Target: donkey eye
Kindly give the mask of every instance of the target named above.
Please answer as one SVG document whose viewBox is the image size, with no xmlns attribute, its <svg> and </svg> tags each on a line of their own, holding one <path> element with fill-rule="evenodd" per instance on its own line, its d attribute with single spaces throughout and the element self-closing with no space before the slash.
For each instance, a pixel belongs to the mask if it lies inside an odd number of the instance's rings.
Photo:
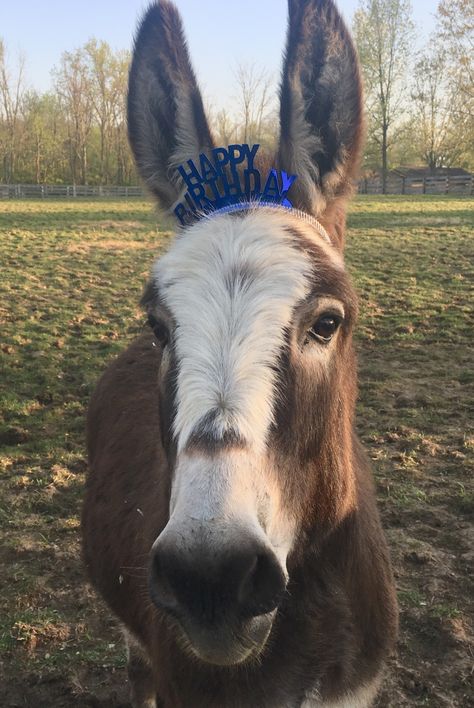
<svg viewBox="0 0 474 708">
<path fill-rule="evenodd" d="M 340 326 L 342 318 L 339 316 L 333 314 L 325 313 L 319 317 L 308 332 L 309 337 L 325 344 L 329 343 Z"/>
<path fill-rule="evenodd" d="M 148 324 L 152 330 L 157 340 L 165 347 L 169 340 L 169 332 L 165 324 L 156 319 L 153 315 L 149 314 L 148 317 Z"/>
</svg>

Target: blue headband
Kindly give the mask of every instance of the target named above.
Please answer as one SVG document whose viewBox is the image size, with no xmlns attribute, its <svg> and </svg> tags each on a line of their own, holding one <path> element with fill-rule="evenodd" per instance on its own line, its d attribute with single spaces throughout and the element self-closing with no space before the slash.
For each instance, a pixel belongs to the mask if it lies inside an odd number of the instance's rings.
<svg viewBox="0 0 474 708">
<path fill-rule="evenodd" d="M 322 225 L 314 218 L 301 211 L 295 209 L 287 196 L 298 175 L 290 175 L 283 170 L 270 169 L 264 180 L 254 164 L 255 157 L 260 146 L 256 144 L 251 147 L 247 144 L 235 144 L 224 148 L 215 148 L 210 151 L 211 159 L 204 153 L 199 154 L 199 169 L 191 158 L 177 169 L 187 189 L 182 201 L 175 206 L 174 213 L 181 225 L 186 226 L 200 218 L 217 214 L 248 210 L 258 206 L 291 209 L 292 213 L 310 223 L 330 245 L 331 239 Z"/>
<path fill-rule="evenodd" d="M 210 158 L 202 152 L 199 156 L 199 168 L 192 159 L 177 168 L 187 189 L 182 202 L 175 205 L 174 212 L 179 222 L 183 225 L 191 223 L 199 216 L 245 202 L 275 204 L 289 208 L 293 207 L 288 198 L 288 192 L 298 176 L 288 174 L 284 170 L 270 169 L 264 179 L 253 163 L 260 145 L 231 145 L 227 148 L 215 148 L 210 151 Z"/>
</svg>

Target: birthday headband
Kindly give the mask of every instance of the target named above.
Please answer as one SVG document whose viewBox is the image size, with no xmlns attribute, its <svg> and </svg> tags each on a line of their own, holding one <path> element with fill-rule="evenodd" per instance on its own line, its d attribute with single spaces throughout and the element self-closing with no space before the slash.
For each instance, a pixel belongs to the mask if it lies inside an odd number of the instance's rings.
<svg viewBox="0 0 474 708">
<path fill-rule="evenodd" d="M 209 158 L 204 152 L 199 155 L 199 168 L 191 158 L 177 169 L 187 189 L 181 202 L 175 206 L 174 213 L 181 225 L 185 226 L 204 216 L 211 216 L 215 214 L 247 210 L 260 206 L 290 209 L 296 215 L 313 225 L 325 240 L 331 241 L 324 227 L 314 218 L 294 208 L 287 195 L 298 177 L 282 170 L 270 169 L 263 179 L 261 173 L 254 165 L 256 155 L 260 146 L 256 144 L 251 147 L 247 144 L 234 144 L 226 148 L 222 147 L 211 149 Z"/>
</svg>

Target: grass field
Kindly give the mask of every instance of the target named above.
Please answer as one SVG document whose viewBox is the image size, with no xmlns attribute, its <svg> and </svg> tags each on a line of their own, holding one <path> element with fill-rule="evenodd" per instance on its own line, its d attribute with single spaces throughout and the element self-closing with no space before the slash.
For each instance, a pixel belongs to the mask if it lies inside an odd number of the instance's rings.
<svg viewBox="0 0 474 708">
<path fill-rule="evenodd" d="M 151 207 L 143 202 L 64 202 L 0 201 L 0 392 L 1 402 L 0 425 L 0 707 L 127 706 L 124 651 L 114 624 L 85 582 L 81 565 L 78 518 L 86 463 L 84 456 L 84 417 L 90 392 L 105 366 L 143 327 L 144 317 L 136 306 L 153 258 L 165 249 L 172 234 L 158 226 Z M 474 429 L 472 425 L 474 376 L 473 346 L 474 200 L 466 198 L 396 197 L 359 197 L 352 207 L 346 256 L 360 295 L 361 315 L 358 331 L 360 370 L 359 432 L 373 461 L 383 519 L 392 550 L 401 609 L 401 633 L 398 657 L 393 662 L 380 706 L 473 706 L 473 604 L 472 563 L 474 559 L 473 490 Z"/>
</svg>

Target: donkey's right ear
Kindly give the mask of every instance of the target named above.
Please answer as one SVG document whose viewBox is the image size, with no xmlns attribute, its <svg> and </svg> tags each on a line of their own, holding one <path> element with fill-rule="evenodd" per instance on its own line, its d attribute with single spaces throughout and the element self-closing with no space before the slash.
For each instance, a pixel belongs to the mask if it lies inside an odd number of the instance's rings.
<svg viewBox="0 0 474 708">
<path fill-rule="evenodd" d="M 157 198 L 161 206 L 168 209 L 178 200 L 184 187 L 175 168 L 189 159 L 197 159 L 200 152 L 207 152 L 214 147 L 196 78 L 190 61 L 180 15 L 175 6 L 167 0 L 159 0 L 148 9 L 139 27 L 135 42 L 132 62 L 129 77 L 128 104 L 128 124 L 129 138 L 139 172 L 148 187 Z"/>
</svg>

